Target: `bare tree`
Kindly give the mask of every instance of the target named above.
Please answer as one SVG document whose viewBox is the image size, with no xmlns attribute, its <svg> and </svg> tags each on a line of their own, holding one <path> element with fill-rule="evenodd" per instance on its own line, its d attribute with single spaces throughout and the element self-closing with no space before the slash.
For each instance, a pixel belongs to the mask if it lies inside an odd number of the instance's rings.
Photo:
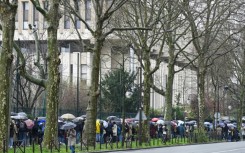
<svg viewBox="0 0 245 153">
<path fill-rule="evenodd" d="M 19 49 L 17 49 L 18 53 L 21 58 L 23 63 L 22 62 L 21 72 L 23 76 L 30 81 L 35 83 L 46 88 L 47 92 L 47 113 L 46 115 L 47 119 L 44 136 L 44 146 L 49 146 L 51 143 L 51 141 L 56 141 L 57 139 L 57 124 L 58 116 L 57 112 L 58 106 L 58 99 L 60 78 L 59 67 L 60 64 L 59 53 L 57 37 L 58 25 L 59 27 L 60 13 L 59 9 L 60 4 L 60 0 L 53 0 L 49 1 L 49 8 L 42 8 L 39 1 L 37 0 L 31 0 L 31 1 L 35 7 L 44 17 L 47 22 L 48 27 L 47 28 L 47 43 L 48 49 L 47 57 L 48 65 L 47 69 L 48 77 L 47 79 L 42 79 L 44 78 L 38 79 L 33 77 L 28 74 L 25 68 L 25 60 Z M 37 52 L 38 60 L 35 65 L 41 69 L 39 70 L 43 70 L 41 65 L 39 56 L 39 52 Z M 36 50 L 40 50 L 38 48 L 38 44 L 35 45 L 37 45 Z M 44 70 L 39 73 L 44 74 Z"/>
<path fill-rule="evenodd" d="M 230 1 L 226 1 L 218 0 L 214 1 L 210 0 L 204 1 L 196 1 L 184 0 L 180 6 L 183 11 L 183 14 L 190 24 L 191 25 L 190 30 L 193 40 L 193 45 L 195 49 L 195 56 L 197 57 L 197 61 L 194 64 L 197 70 L 198 88 L 199 117 L 198 119 L 199 133 L 204 129 L 204 121 L 205 99 L 205 79 L 209 66 L 211 66 L 218 53 L 222 52 L 221 48 L 225 45 L 227 41 L 231 39 L 233 35 L 237 34 L 242 29 L 236 30 L 231 30 L 228 25 L 229 22 L 233 22 L 236 20 L 232 16 L 232 14 L 240 9 L 243 5 L 243 3 L 239 3 Z"/>
<path fill-rule="evenodd" d="M 93 9 L 95 12 L 95 21 L 91 24 L 90 25 L 80 13 L 79 3 L 84 3 L 84 1 L 74 1 L 74 5 L 67 4 L 67 1 L 64 1 L 69 7 L 70 12 L 81 21 L 90 32 L 92 35 L 93 39 L 93 43 L 94 43 L 92 47 L 87 47 L 87 50 L 91 51 L 93 54 L 92 61 L 93 61 L 92 65 L 91 80 L 91 86 L 89 92 L 89 100 L 86 114 L 87 116 L 87 121 L 85 125 L 85 133 L 87 140 L 87 144 L 92 147 L 95 143 L 95 138 L 94 140 L 95 132 L 95 128 L 97 108 L 97 101 L 99 94 L 100 93 L 98 89 L 99 85 L 99 75 L 101 55 L 101 51 L 103 47 L 103 45 L 106 40 L 106 38 L 116 30 L 131 30 L 132 28 L 133 27 L 127 28 L 109 28 L 111 18 L 116 11 L 124 5 L 127 1 L 128 0 L 115 0 L 107 1 L 103 0 L 99 1 L 95 0 L 91 0 Z"/>
<path fill-rule="evenodd" d="M 149 116 L 150 106 L 150 90 L 151 88 L 160 94 L 166 97 L 166 101 L 165 120 L 173 120 L 172 111 L 173 83 L 175 74 L 183 70 L 183 68 L 188 66 L 188 63 L 180 65 L 183 67 L 175 71 L 175 66 L 180 64 L 181 57 L 181 53 L 184 52 L 191 42 L 191 39 L 186 39 L 186 33 L 189 28 L 188 22 L 181 17 L 181 13 L 177 5 L 175 5 L 177 1 L 171 0 L 156 1 L 154 0 L 148 1 L 150 0 L 130 0 L 117 14 L 115 24 L 118 26 L 124 26 L 129 27 L 133 26 L 138 27 L 149 27 L 153 30 L 149 31 L 140 30 L 128 31 L 119 31 L 118 34 L 119 37 L 133 48 L 138 57 L 139 62 L 144 71 L 143 92 L 144 92 L 143 107 L 147 117 Z M 168 72 L 167 85 L 166 90 L 160 89 L 159 85 L 154 84 L 154 80 L 153 76 L 156 71 L 159 70 L 160 64 L 163 62 L 167 62 L 168 68 Z M 149 135 L 147 126 L 146 122 L 144 128 L 144 132 L 148 137 Z M 152 60 L 153 57 L 154 63 Z"/>
</svg>

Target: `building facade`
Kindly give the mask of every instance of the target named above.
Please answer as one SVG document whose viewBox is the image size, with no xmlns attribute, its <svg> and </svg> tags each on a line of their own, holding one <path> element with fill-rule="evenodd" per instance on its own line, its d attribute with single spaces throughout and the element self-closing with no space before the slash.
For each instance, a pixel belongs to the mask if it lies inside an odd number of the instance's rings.
<svg viewBox="0 0 245 153">
<path fill-rule="evenodd" d="M 64 6 L 58 32 L 58 36 L 60 51 L 61 66 L 60 67 L 62 80 L 72 82 L 76 84 L 78 79 L 89 87 L 91 83 L 91 75 L 92 53 L 86 51 L 86 45 L 93 45 L 93 39 L 91 34 L 86 28 L 84 24 L 76 18 L 74 18 L 75 24 L 73 24 L 71 19 L 69 18 L 65 7 Z M 28 27 L 32 26 L 37 32 L 40 41 L 44 43 L 41 44 L 44 53 L 47 48 L 45 41 L 47 37 L 47 23 L 39 12 L 35 8 L 29 0 L 18 0 L 18 10 L 15 22 L 16 29 L 15 36 L 15 41 L 20 43 L 22 50 L 29 50 L 28 53 L 34 55 L 34 38 L 33 31 Z M 119 40 L 110 38 L 112 39 L 106 41 L 103 47 L 101 59 L 101 76 L 106 73 L 114 69 L 124 66 L 125 69 L 129 71 L 136 71 L 139 64 L 137 58 L 132 49 L 129 49 L 124 55 L 114 52 L 114 49 L 117 45 Z M 174 80 L 173 97 L 173 101 L 176 101 L 176 96 L 180 95 L 179 103 L 186 104 L 188 103 L 188 95 L 192 94 L 196 94 L 196 72 L 190 69 L 186 68 L 184 70 L 176 74 Z M 84 0 L 83 2 L 78 4 L 82 15 L 86 22 L 92 25 L 95 18 L 91 0 Z M 167 63 L 163 61 L 161 64 L 160 68 L 154 75 L 154 81 L 160 88 L 164 89 L 166 88 L 167 70 Z M 164 111 L 165 98 L 152 90 L 151 93 L 151 106 L 153 109 L 157 109 Z M 48 1 L 43 1 L 41 4 L 43 8 L 48 9 Z M 78 31 L 83 40 L 82 44 L 76 31 Z M 181 67 L 176 65 L 176 69 L 180 69 Z M 1 31 L 0 33 L 0 41 L 2 38 Z M 155 63 L 153 59 L 151 63 Z"/>
</svg>

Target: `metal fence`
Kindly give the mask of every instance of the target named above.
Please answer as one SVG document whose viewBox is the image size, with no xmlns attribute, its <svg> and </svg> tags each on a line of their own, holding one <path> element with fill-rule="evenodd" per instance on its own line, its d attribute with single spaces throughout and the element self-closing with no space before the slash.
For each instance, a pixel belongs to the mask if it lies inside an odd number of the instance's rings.
<svg viewBox="0 0 245 153">
<path fill-rule="evenodd" d="M 175 135 L 163 136 L 159 137 L 156 135 L 142 142 L 140 146 L 139 140 L 137 135 L 133 135 L 126 137 L 128 138 L 123 138 L 120 140 L 117 136 L 116 139 L 115 139 L 109 136 L 104 138 L 103 141 L 96 142 L 93 146 L 87 146 L 87 144 L 84 140 L 80 139 L 75 147 L 76 147 L 76 152 L 90 152 L 97 151 L 114 150 L 118 150 L 135 148 L 135 149 L 144 147 L 145 148 L 170 146 L 170 145 L 174 146 L 179 145 L 185 145 L 199 143 L 203 143 L 204 141 L 199 138 L 203 138 L 203 135 L 199 135 L 198 133 L 191 133 L 188 135 L 182 136 L 178 135 L 174 136 Z M 67 146 L 67 139 L 63 145 L 59 141 L 55 142 L 54 140 L 50 141 L 49 148 L 46 148 L 42 146 L 41 140 L 37 142 L 32 139 L 32 141 L 27 145 L 28 143 L 21 141 L 16 141 L 15 140 L 13 148 L 9 151 L 16 153 L 28 153 L 33 152 L 31 153 L 36 153 L 51 152 L 49 153 L 58 152 L 68 152 L 69 150 L 69 146 Z M 224 139 L 221 135 L 217 135 L 217 133 L 215 132 L 210 132 L 206 133 L 206 143 L 220 142 L 224 141 L 228 141 L 228 139 Z M 7 141 L 5 140 L 3 146 L 4 144 L 4 148 L 1 149 L 3 153 L 7 153 Z M 240 141 L 240 139 L 233 139 L 233 141 Z"/>
</svg>

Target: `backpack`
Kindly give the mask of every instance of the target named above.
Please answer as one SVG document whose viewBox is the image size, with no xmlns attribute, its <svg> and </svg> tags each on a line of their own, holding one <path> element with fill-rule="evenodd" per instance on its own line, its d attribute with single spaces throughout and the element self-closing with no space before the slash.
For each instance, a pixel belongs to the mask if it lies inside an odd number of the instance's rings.
<svg viewBox="0 0 245 153">
<path fill-rule="evenodd" d="M 121 130 L 120 126 L 117 126 L 117 135 L 120 135 L 121 134 Z"/>
</svg>

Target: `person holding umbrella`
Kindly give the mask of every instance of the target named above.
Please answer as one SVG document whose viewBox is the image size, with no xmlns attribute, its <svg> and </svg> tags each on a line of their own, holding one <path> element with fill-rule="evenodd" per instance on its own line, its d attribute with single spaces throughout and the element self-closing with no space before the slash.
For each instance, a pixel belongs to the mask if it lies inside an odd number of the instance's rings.
<svg viewBox="0 0 245 153">
<path fill-rule="evenodd" d="M 75 153 L 75 149 L 76 139 L 76 130 L 73 128 L 72 128 L 68 130 L 67 134 L 68 142 L 68 146 L 70 147 L 71 153 Z"/>
</svg>

